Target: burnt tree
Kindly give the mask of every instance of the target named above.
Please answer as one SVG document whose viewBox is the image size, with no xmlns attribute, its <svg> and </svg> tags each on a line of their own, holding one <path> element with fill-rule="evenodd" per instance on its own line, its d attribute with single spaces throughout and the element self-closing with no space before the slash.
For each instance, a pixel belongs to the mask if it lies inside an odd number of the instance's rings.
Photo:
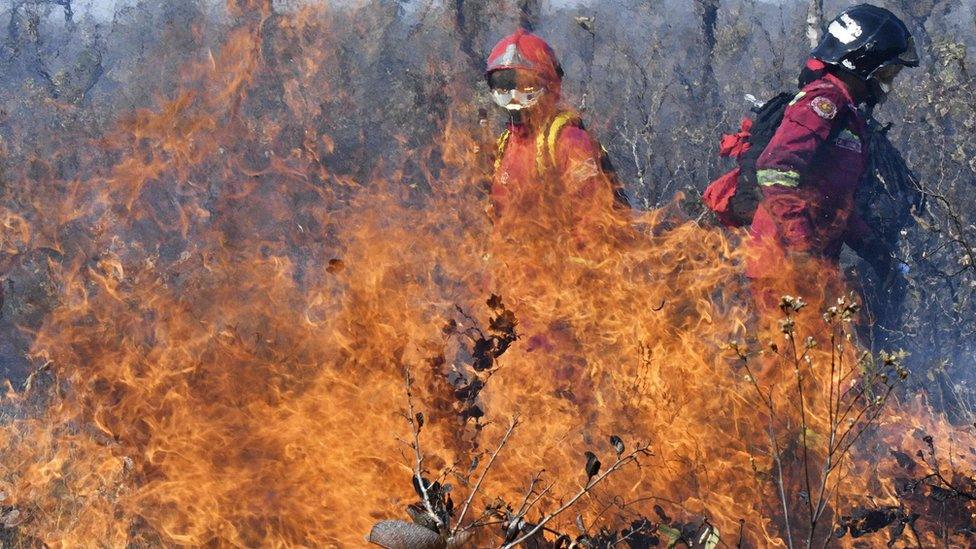
<svg viewBox="0 0 976 549">
<path fill-rule="evenodd" d="M 714 64 L 716 41 L 716 30 L 720 0 L 695 0 L 695 8 L 700 20 L 700 29 L 704 51 L 702 67 L 702 85 L 703 89 L 702 98 L 707 98 L 708 105 L 719 106 L 719 86 L 715 75 Z"/>
<path fill-rule="evenodd" d="M 529 31 L 534 31 L 538 25 L 541 17 L 542 6 L 540 0 L 517 0 L 517 7 L 519 18 L 519 23 L 521 27 Z"/>
<path fill-rule="evenodd" d="M 823 0 L 810 0 L 808 6 L 806 22 L 806 33 L 811 49 L 816 47 L 820 41 L 823 30 L 824 20 L 824 13 Z"/>
</svg>

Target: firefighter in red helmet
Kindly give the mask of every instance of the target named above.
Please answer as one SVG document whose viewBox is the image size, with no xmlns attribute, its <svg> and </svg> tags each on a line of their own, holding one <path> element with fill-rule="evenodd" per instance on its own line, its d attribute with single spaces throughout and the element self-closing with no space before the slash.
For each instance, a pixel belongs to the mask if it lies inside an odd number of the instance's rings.
<svg viewBox="0 0 976 549">
<path fill-rule="evenodd" d="M 485 74 L 493 102 L 507 113 L 508 124 L 497 143 L 488 210 L 493 224 L 489 257 L 492 282 L 512 298 L 528 353 L 543 349 L 552 359 L 553 392 L 573 402 L 591 401 L 589 385 L 577 382 L 588 371 L 584 352 L 571 321 L 551 292 L 566 282 L 567 264 L 580 265 L 600 261 L 615 228 L 626 226 L 626 201 L 601 145 L 585 130 L 579 115 L 560 102 L 563 72 L 553 50 L 545 41 L 523 29 L 501 40 L 490 53 Z"/>
<path fill-rule="evenodd" d="M 608 204 L 626 204 L 626 199 L 612 171 L 605 151 L 584 127 L 579 115 L 561 104 L 562 69 L 552 48 L 538 36 L 521 29 L 500 41 L 490 53 L 485 74 L 493 101 L 508 113 L 509 119 L 507 128 L 498 140 L 490 195 L 492 219 L 497 223 L 522 213 L 527 213 L 541 202 L 567 200 L 576 203 L 574 210 L 584 218 L 588 209 Z"/>
</svg>

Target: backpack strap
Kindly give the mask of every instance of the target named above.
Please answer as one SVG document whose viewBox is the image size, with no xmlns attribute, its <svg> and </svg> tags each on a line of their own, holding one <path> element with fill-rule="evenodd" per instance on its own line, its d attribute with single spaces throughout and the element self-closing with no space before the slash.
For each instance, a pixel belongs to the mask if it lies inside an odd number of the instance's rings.
<svg viewBox="0 0 976 549">
<path fill-rule="evenodd" d="M 541 175 L 545 174 L 556 167 L 556 158 L 559 133 L 567 126 L 575 126 L 579 127 L 581 124 L 581 119 L 576 113 L 569 111 L 564 111 L 555 115 L 550 121 L 544 131 L 540 132 L 537 138 L 536 151 L 537 172 Z"/>
<path fill-rule="evenodd" d="M 821 145 L 821 149 L 829 144 L 834 142 L 845 130 L 849 129 L 848 126 L 852 119 L 851 106 L 846 106 L 836 118 L 835 124 L 832 128 L 825 141 Z"/>
<path fill-rule="evenodd" d="M 540 132 L 536 139 L 536 165 L 538 173 L 542 175 L 555 167 L 559 133 L 567 126 L 581 126 L 581 120 L 578 115 L 570 111 L 564 111 L 555 115 L 549 122 L 544 131 Z M 496 172 L 500 167 L 501 162 L 511 136 L 511 129 L 506 129 L 499 137 L 496 144 L 494 167 Z"/>
<path fill-rule="evenodd" d="M 555 115 L 543 131 L 536 138 L 536 163 L 537 173 L 542 176 L 555 169 L 559 134 L 567 126 L 583 128 L 582 120 L 578 114 L 571 111 L 564 111 Z M 610 180 L 613 186 L 615 199 L 619 205 L 630 206 L 622 185 L 618 178 L 610 160 L 607 150 L 602 145 L 598 144 L 600 153 L 600 168 Z M 496 173 L 500 167 L 503 156 L 511 136 L 511 131 L 507 128 L 497 139 L 494 166 Z"/>
<path fill-rule="evenodd" d="M 503 156 L 508 144 L 511 134 L 511 130 L 506 128 L 506 129 L 499 137 L 496 142 L 496 148 L 494 162 L 494 171 L 497 172 L 500 168 Z"/>
<path fill-rule="evenodd" d="M 537 168 L 539 175 L 544 174 L 556 168 L 558 139 L 561 132 L 565 127 L 570 126 L 585 130 L 585 126 L 579 114 L 571 111 L 562 111 L 554 117 L 545 131 L 537 139 Z M 630 204 L 625 192 L 624 187 L 613 166 L 608 152 L 604 146 L 595 140 L 592 141 L 599 153 L 598 160 L 599 169 L 607 179 L 613 190 L 615 207 L 630 208 Z"/>
<path fill-rule="evenodd" d="M 761 107 L 753 109 L 754 117 L 749 139 L 750 149 L 737 158 L 737 162 L 741 169 L 741 175 L 742 183 L 739 188 L 751 193 L 758 192 L 758 182 L 756 176 L 756 163 L 783 122 L 786 110 L 803 92 L 799 94 L 792 94 L 788 92 L 782 92 L 764 103 Z"/>
</svg>

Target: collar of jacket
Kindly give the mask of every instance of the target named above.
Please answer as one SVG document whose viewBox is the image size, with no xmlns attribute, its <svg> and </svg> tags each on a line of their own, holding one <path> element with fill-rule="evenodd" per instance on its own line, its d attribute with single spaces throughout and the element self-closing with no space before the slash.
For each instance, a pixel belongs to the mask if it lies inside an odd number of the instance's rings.
<svg viewBox="0 0 976 549">
<path fill-rule="evenodd" d="M 553 119 L 564 109 L 560 109 L 558 104 L 554 107 L 546 105 L 539 109 L 532 109 L 532 111 L 524 114 L 522 122 L 517 124 L 509 121 L 507 127 L 513 136 L 521 138 L 526 138 L 532 136 L 541 128 L 547 128 Z"/>
<path fill-rule="evenodd" d="M 843 80 L 842 80 L 830 72 L 825 72 L 823 78 L 823 80 L 833 85 L 839 89 L 844 97 L 846 105 L 856 110 L 857 106 L 853 95 Z"/>
</svg>

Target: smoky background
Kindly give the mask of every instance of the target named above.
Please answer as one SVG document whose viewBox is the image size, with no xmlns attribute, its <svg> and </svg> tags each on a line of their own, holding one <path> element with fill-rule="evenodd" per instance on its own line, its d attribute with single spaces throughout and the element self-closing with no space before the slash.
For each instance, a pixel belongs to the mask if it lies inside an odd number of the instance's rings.
<svg viewBox="0 0 976 549">
<path fill-rule="evenodd" d="M 731 166 L 717 157 L 718 136 L 735 130 L 748 111 L 747 93 L 762 100 L 793 86 L 809 48 L 807 18 L 812 2 L 732 0 L 622 0 L 585 2 L 517 0 L 440 1 L 347 1 L 325 2 L 336 22 L 332 39 L 338 51 L 332 86 L 321 98 L 321 132 L 335 140 L 327 159 L 333 175 L 365 180 L 385 172 L 438 174 L 438 155 L 418 157 L 411 153 L 434 140 L 448 122 L 474 126 L 487 119 L 486 148 L 504 123 L 488 101 L 481 73 L 490 45 L 521 23 L 551 41 L 567 72 L 564 95 L 607 148 L 635 208 L 654 209 L 681 195 L 687 215 L 710 222 L 697 200 L 708 182 Z M 235 1 L 165 0 L 118 1 L 10 0 L 0 8 L 0 131 L 3 171 L 22 170 L 34 180 L 84 178 L 88 156 L 102 154 L 88 144 L 131 113 L 152 106 L 182 87 L 182 66 L 210 57 L 228 31 L 249 15 L 235 12 Z M 903 74 L 891 99 L 876 115 L 894 126 L 890 133 L 930 195 L 929 208 L 903 236 L 899 257 L 908 267 L 907 303 L 902 331 L 890 340 L 911 353 L 912 384 L 926 388 L 930 398 L 957 418 L 972 421 L 976 399 L 972 366 L 976 353 L 976 117 L 976 85 L 972 76 L 976 43 L 976 3 L 970 0 L 878 1 L 904 18 L 918 40 L 923 66 Z M 58 299 L 41 267 L 58 253 L 9 247 L 0 250 L 0 268 L 7 290 L 0 323 L 0 372 L 16 381 L 25 378 L 31 335 Z M 0 176 L 0 201 L 14 210 L 33 193 L 20 179 Z M 288 58 L 288 47 L 269 36 L 262 52 L 267 62 Z M 855 257 L 844 258 L 863 284 L 877 283 Z M 430 191 L 419 176 L 410 199 L 420 206 Z M 282 14 L 300 8 L 302 2 L 273 2 L 272 9 Z M 284 150 L 302 138 L 283 131 L 283 141 L 272 145 Z M 851 2 L 822 2 L 827 18 Z M 263 100 L 271 117 L 280 99 L 270 93 Z"/>
</svg>

